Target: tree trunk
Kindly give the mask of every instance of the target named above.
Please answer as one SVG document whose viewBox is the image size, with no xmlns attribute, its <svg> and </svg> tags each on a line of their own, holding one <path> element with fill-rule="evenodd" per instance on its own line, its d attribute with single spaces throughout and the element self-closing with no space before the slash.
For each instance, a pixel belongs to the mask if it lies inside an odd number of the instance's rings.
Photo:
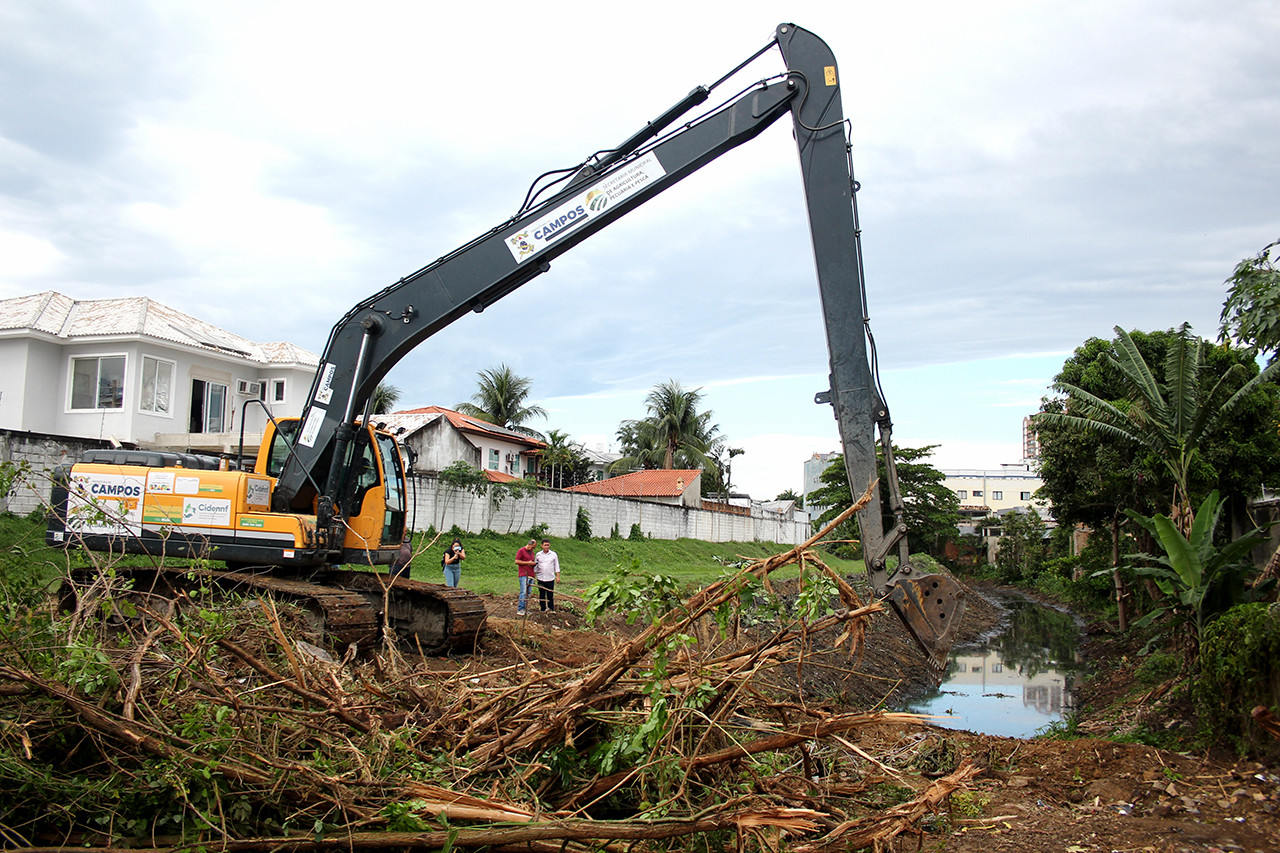
<svg viewBox="0 0 1280 853">
<path fill-rule="evenodd" d="M 1119 630 L 1123 632 L 1127 631 L 1128 625 L 1128 592 L 1127 587 L 1119 569 L 1120 556 L 1119 551 L 1120 525 L 1118 517 L 1113 517 L 1112 526 L 1112 545 L 1111 562 L 1113 569 L 1112 574 L 1117 604 L 1117 618 Z"/>
</svg>

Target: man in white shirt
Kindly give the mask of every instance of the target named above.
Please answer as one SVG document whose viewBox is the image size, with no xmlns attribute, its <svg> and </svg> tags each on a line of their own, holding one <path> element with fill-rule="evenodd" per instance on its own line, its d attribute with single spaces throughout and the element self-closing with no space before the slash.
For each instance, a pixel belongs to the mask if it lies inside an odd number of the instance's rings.
<svg viewBox="0 0 1280 853">
<path fill-rule="evenodd" d="M 539 603 L 541 611 L 555 611 L 554 600 L 554 587 L 560 573 L 560 566 L 557 553 L 551 549 L 549 540 L 544 539 L 540 551 L 534 555 L 535 569 L 535 574 L 539 588 Z"/>
</svg>

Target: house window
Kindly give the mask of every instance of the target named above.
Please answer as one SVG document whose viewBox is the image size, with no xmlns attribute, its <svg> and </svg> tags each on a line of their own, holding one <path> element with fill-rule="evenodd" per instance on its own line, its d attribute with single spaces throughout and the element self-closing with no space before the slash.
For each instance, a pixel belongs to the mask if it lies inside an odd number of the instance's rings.
<svg viewBox="0 0 1280 853">
<path fill-rule="evenodd" d="M 972 493 L 973 497 L 978 498 L 983 497 L 983 490 L 974 490 Z"/>
<path fill-rule="evenodd" d="M 163 415 L 171 415 L 171 394 L 174 363 L 144 356 L 142 360 L 142 369 L 139 406 L 140 411 Z"/>
<path fill-rule="evenodd" d="M 1025 501 L 1029 501 L 1031 498 L 1031 491 L 1020 491 L 1020 500 Z"/>
<path fill-rule="evenodd" d="M 224 431 L 225 417 L 225 406 L 228 389 L 228 385 L 196 379 L 192 383 L 192 390 L 189 429 L 190 433 L 216 433 Z"/>
<path fill-rule="evenodd" d="M 968 498 L 968 490 L 958 490 L 957 495 L 960 500 L 964 500 Z"/>
<path fill-rule="evenodd" d="M 80 357 L 72 358 L 70 408 L 74 410 L 118 409 L 123 407 L 124 378 L 126 362 L 125 355 L 114 356 Z"/>
<path fill-rule="evenodd" d="M 488 466 L 490 470 L 499 470 L 500 452 L 496 449 L 489 449 L 489 459 Z"/>
<path fill-rule="evenodd" d="M 997 491 L 993 491 L 992 499 L 998 501 L 1003 499 L 1003 492 L 999 490 L 995 490 Z"/>
<path fill-rule="evenodd" d="M 281 403 L 285 402 L 286 396 L 286 379 L 274 379 L 270 381 L 270 402 L 275 403 Z"/>
</svg>

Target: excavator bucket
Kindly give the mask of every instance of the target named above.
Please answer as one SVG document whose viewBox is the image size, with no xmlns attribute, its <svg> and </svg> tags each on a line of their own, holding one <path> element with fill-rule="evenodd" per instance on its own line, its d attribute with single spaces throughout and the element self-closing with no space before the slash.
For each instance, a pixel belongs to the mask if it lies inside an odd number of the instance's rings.
<svg viewBox="0 0 1280 853">
<path fill-rule="evenodd" d="M 955 579 L 943 574 L 898 578 L 891 582 L 887 599 L 927 656 L 931 668 L 937 673 L 943 672 L 965 608 L 965 593 Z"/>
</svg>

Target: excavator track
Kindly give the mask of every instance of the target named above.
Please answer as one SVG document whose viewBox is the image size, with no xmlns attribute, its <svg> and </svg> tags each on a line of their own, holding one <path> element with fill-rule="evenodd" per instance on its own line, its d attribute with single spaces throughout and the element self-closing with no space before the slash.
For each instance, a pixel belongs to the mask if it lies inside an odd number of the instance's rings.
<svg viewBox="0 0 1280 853">
<path fill-rule="evenodd" d="M 133 580 L 133 595 L 150 594 L 173 600 L 203 585 L 212 584 L 225 592 L 243 594 L 267 593 L 300 606 L 315 620 L 315 626 L 329 644 L 337 648 L 373 646 L 382 636 L 383 625 L 388 624 L 405 644 L 426 654 L 471 651 L 483 631 L 487 615 L 482 599 L 466 590 L 400 578 L 392 582 L 387 575 L 365 572 L 326 570 L 304 578 L 286 578 L 243 570 L 235 571 L 137 568 L 119 570 L 119 575 Z M 64 607 L 72 594 L 64 591 Z"/>
</svg>

